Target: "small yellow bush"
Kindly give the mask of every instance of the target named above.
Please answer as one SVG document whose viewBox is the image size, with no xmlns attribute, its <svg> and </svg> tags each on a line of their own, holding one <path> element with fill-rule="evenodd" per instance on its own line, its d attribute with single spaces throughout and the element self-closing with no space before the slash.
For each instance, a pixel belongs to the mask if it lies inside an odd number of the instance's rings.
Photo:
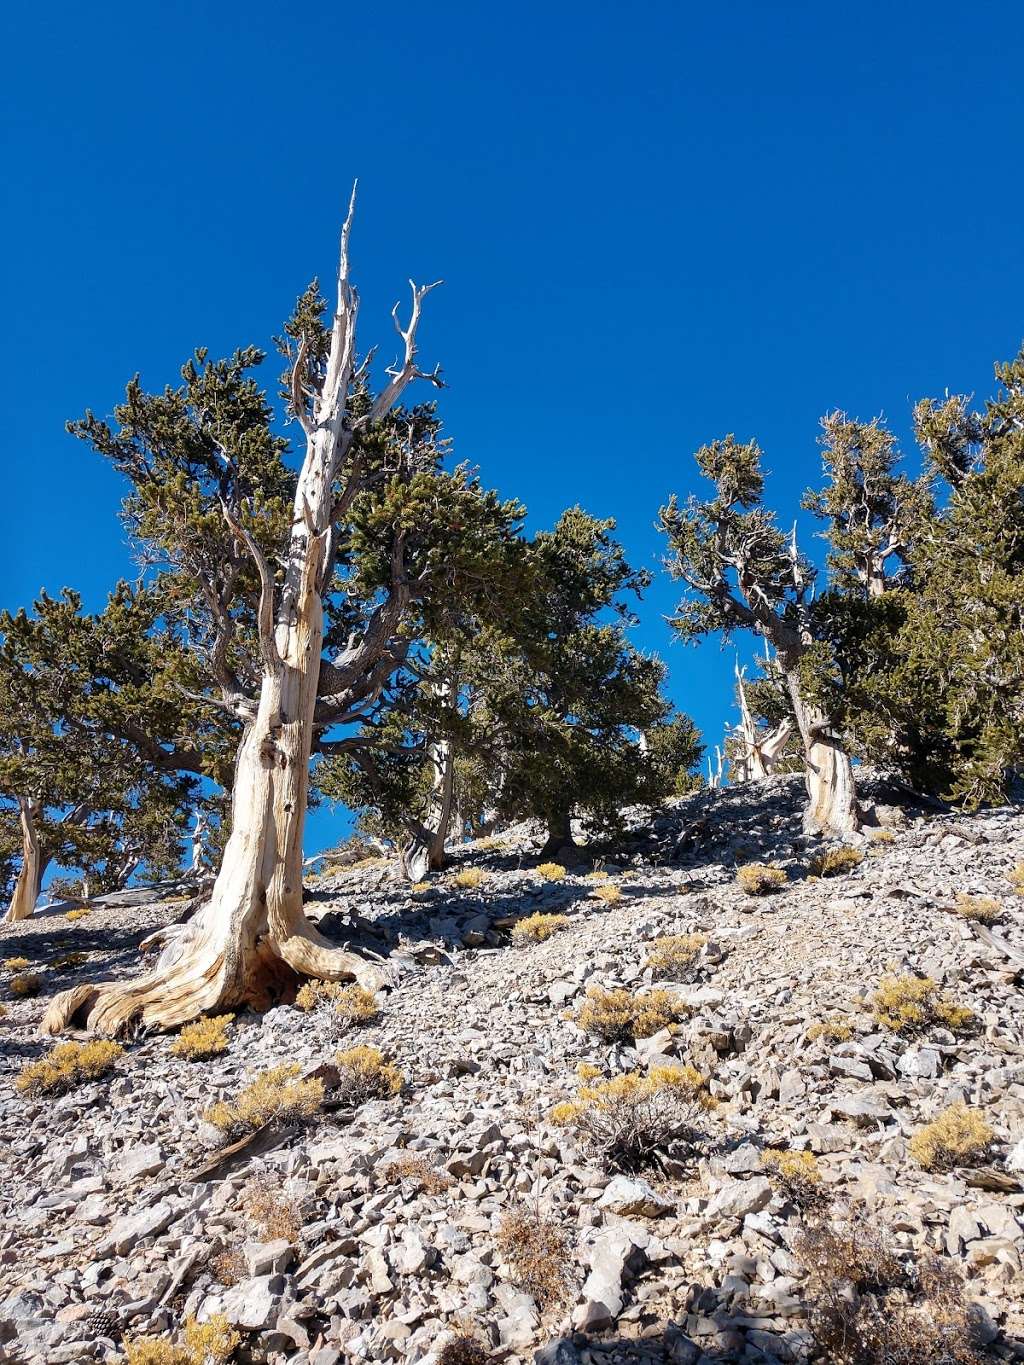
<svg viewBox="0 0 1024 1365">
<path fill-rule="evenodd" d="M 778 891 L 786 884 L 787 878 L 784 870 L 758 863 L 749 863 L 738 868 L 736 875 L 737 883 L 746 894 L 753 896 L 760 896 Z"/>
<path fill-rule="evenodd" d="M 6 1018 L 7 1013 L 7 1008 L 4 1004 L 0 1003 L 0 1019 Z"/>
<path fill-rule="evenodd" d="M 895 841 L 895 835 L 891 830 L 885 829 L 880 829 L 870 835 L 870 842 L 872 846 L 877 845 L 887 846 L 892 845 Z"/>
<path fill-rule="evenodd" d="M 54 969 L 72 969 L 81 965 L 87 961 L 89 957 L 89 953 L 84 951 L 77 951 L 64 954 L 54 959 L 51 964 Z"/>
<path fill-rule="evenodd" d="M 577 1024 L 585 1031 L 593 1034 L 608 1042 L 626 1041 L 649 1037 L 666 1027 L 676 1019 L 678 1011 L 677 1003 L 668 991 L 658 990 L 635 996 L 625 990 L 594 986 L 588 989 L 587 996 L 576 1017 Z"/>
<path fill-rule="evenodd" d="M 216 1315 L 203 1325 L 190 1318 L 186 1321 L 183 1344 L 176 1344 L 158 1338 L 148 1337 L 125 1338 L 125 1365 L 226 1365 L 242 1340 L 223 1315 Z"/>
<path fill-rule="evenodd" d="M 11 957 L 4 960 L 3 967 L 11 972 L 19 972 L 30 967 L 31 964 L 29 959 L 24 957 Z"/>
<path fill-rule="evenodd" d="M 204 1114 L 205 1119 L 234 1139 L 272 1122 L 285 1126 L 301 1125 L 316 1117 L 322 1108 L 324 1093 L 323 1081 L 319 1079 L 300 1080 L 301 1068 L 297 1063 L 284 1063 L 259 1075 L 239 1093 L 233 1103 L 221 1101 L 209 1107 Z"/>
<path fill-rule="evenodd" d="M 228 1028 L 236 1016 L 229 1014 L 204 1017 L 182 1029 L 170 1047 L 171 1054 L 193 1061 L 205 1060 L 221 1054 L 229 1047 Z"/>
<path fill-rule="evenodd" d="M 820 1021 L 815 1022 L 807 1029 L 807 1038 L 812 1041 L 822 1037 L 831 1042 L 847 1042 L 853 1035 L 853 1031 L 850 1025 L 842 1015 L 831 1015 Z"/>
<path fill-rule="evenodd" d="M 602 1074 L 600 1068 L 592 1064 L 584 1062 L 580 1062 L 576 1068 L 576 1074 L 579 1079 L 584 1082 L 597 1079 Z"/>
<path fill-rule="evenodd" d="M 580 1087 L 574 1100 L 555 1105 L 549 1116 L 554 1125 L 572 1128 L 589 1153 L 613 1169 L 635 1171 L 656 1161 L 670 1144 L 690 1144 L 695 1136 L 693 1126 L 698 1115 L 715 1107 L 715 1101 L 707 1091 L 704 1078 L 693 1067 L 666 1064 L 651 1067 L 646 1075 L 640 1072 L 627 1073 L 594 1085 Z"/>
<path fill-rule="evenodd" d="M 537 912 L 515 923 L 511 936 L 513 941 L 521 946 L 533 942 L 539 943 L 547 940 L 555 933 L 569 923 L 568 916 Z"/>
<path fill-rule="evenodd" d="M 361 1045 L 338 1053 L 336 1059 L 340 1074 L 338 1090 L 339 1097 L 351 1105 L 357 1105 L 369 1100 L 391 1098 L 400 1092 L 404 1084 L 404 1078 L 401 1072 L 394 1064 L 387 1062 L 378 1048 Z"/>
<path fill-rule="evenodd" d="M 566 874 L 566 868 L 559 863 L 551 862 L 546 862 L 539 865 L 536 869 L 537 874 L 543 879 L 547 881 L 559 881 L 565 878 Z"/>
<path fill-rule="evenodd" d="M 811 875 L 825 878 L 841 875 L 860 865 L 864 859 L 864 853 L 854 848 L 845 846 L 825 850 L 812 859 L 808 866 Z"/>
<path fill-rule="evenodd" d="M 15 1081 L 16 1088 L 22 1093 L 33 1095 L 64 1093 L 85 1082 L 98 1079 L 110 1072 L 123 1051 L 121 1046 L 112 1042 L 97 1040 L 84 1043 L 68 1042 L 56 1045 L 48 1055 L 35 1062 L 24 1064 Z"/>
<path fill-rule="evenodd" d="M 937 983 L 931 978 L 905 975 L 883 977 L 873 997 L 873 1011 L 876 1021 L 883 1027 L 897 1033 L 914 1033 L 940 1023 L 955 1033 L 966 1026 L 975 1018 L 972 1011 L 951 1001 L 939 991 Z"/>
<path fill-rule="evenodd" d="M 37 972 L 24 972 L 12 977 L 9 982 L 9 988 L 12 994 L 21 997 L 31 997 L 37 995 L 42 987 L 43 979 L 41 974 Z"/>
<path fill-rule="evenodd" d="M 1019 895 L 1024 896 L 1024 863 L 1019 864 L 1007 874 L 1008 879 L 1014 892 Z"/>
<path fill-rule="evenodd" d="M 993 1129 L 976 1110 L 969 1109 L 965 1103 L 958 1101 L 944 1111 L 937 1119 L 921 1128 L 909 1142 L 910 1155 L 927 1171 L 949 1170 L 955 1167 L 976 1165 L 985 1158 L 995 1136 Z"/>
<path fill-rule="evenodd" d="M 421 894 L 431 889 L 431 883 L 428 881 L 421 881 L 410 885 L 410 894 Z"/>
<path fill-rule="evenodd" d="M 586 874 L 587 879 L 597 882 L 603 882 L 609 880 L 609 873 L 602 869 L 594 869 Z"/>
<path fill-rule="evenodd" d="M 963 893 L 958 893 L 954 907 L 955 913 L 967 920 L 989 925 L 998 922 L 1002 916 L 1003 908 L 1000 902 L 992 897 L 967 895 Z"/>
<path fill-rule="evenodd" d="M 568 1237 L 558 1224 L 529 1209 L 519 1208 L 506 1214 L 499 1227 L 495 1243 L 496 1249 L 511 1270 L 514 1283 L 534 1298 L 542 1309 L 555 1305 L 568 1306 L 574 1297 L 573 1267 L 574 1259 Z"/>
<path fill-rule="evenodd" d="M 343 986 L 334 999 L 334 1011 L 340 1022 L 345 1026 L 367 1025 L 378 1020 L 381 1012 L 375 993 L 357 983 Z"/>
<path fill-rule="evenodd" d="M 698 962 L 701 952 L 707 941 L 706 935 L 699 933 L 664 936 L 655 940 L 648 951 L 646 961 L 655 978 L 667 978 L 683 982 L 692 974 Z"/>
<path fill-rule="evenodd" d="M 822 1177 L 818 1162 L 813 1154 L 807 1151 L 769 1151 L 762 1153 L 762 1164 L 770 1176 L 777 1184 L 784 1195 L 800 1208 L 808 1208 L 820 1200 L 822 1193 Z"/>
<path fill-rule="evenodd" d="M 600 900 L 609 906 L 617 903 L 621 898 L 622 894 L 619 887 L 611 883 L 604 883 L 596 886 L 592 893 L 595 898 Z"/>
<path fill-rule="evenodd" d="M 474 889 L 480 887 L 486 880 L 486 873 L 480 868 L 473 867 L 460 870 L 454 876 L 454 881 L 457 886 L 463 889 Z"/>
<path fill-rule="evenodd" d="M 68 921 L 74 922 L 82 919 L 90 913 L 89 907 L 79 907 L 66 912 L 65 917 Z"/>
<path fill-rule="evenodd" d="M 296 1006 L 307 1012 L 326 1002 L 336 1000 L 344 988 L 341 983 L 316 979 L 309 979 L 304 982 L 297 992 L 295 998 Z"/>
<path fill-rule="evenodd" d="M 302 1229 L 302 1214 L 298 1203 L 286 1193 L 281 1178 L 264 1172 L 251 1177 L 243 1188 L 239 1203 L 240 1210 L 249 1223 L 254 1227 L 262 1239 L 266 1241 L 284 1239 L 292 1243 L 297 1241 Z"/>
<path fill-rule="evenodd" d="M 383 1174 L 386 1179 L 394 1183 L 411 1182 L 418 1189 L 431 1194 L 441 1194 L 451 1187 L 453 1181 L 446 1171 L 432 1164 L 423 1153 L 405 1152 L 384 1168 Z"/>
</svg>

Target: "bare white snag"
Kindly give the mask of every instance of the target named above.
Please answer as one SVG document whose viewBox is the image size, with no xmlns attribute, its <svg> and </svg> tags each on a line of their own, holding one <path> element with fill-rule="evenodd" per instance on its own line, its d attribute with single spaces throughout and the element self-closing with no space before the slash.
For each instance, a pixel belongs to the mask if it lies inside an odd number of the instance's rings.
<svg viewBox="0 0 1024 1365">
<path fill-rule="evenodd" d="M 36 820 L 40 812 L 40 803 L 33 798 L 18 797 L 20 827 L 22 839 L 22 859 L 11 900 L 4 918 L 9 923 L 25 920 L 33 914 L 38 899 L 43 871 L 42 857 Z"/>
<path fill-rule="evenodd" d="M 258 698 L 248 717 L 236 760 L 231 831 L 209 900 L 170 945 L 152 972 L 133 982 L 81 986 L 55 997 L 43 1021 L 44 1032 L 57 1033 L 77 1018 L 97 1033 L 117 1034 L 135 1019 L 158 1030 L 174 1027 L 210 1010 L 248 1004 L 262 1008 L 294 986 L 296 975 L 335 980 L 356 979 L 373 988 L 380 984 L 380 972 L 354 953 L 332 946 L 307 919 L 303 911 L 302 846 L 324 629 L 322 594 L 328 574 L 332 525 L 359 491 L 360 468 L 351 448 L 358 431 L 387 413 L 414 378 L 425 377 L 416 365 L 417 335 L 423 299 L 433 286 L 412 287 L 412 313 L 407 328 L 395 321 L 403 342 L 403 356 L 389 372 L 389 381 L 368 412 L 353 420 L 347 403 L 356 367 L 357 296 L 349 275 L 349 245 L 355 205 L 354 189 L 340 239 L 337 293 L 325 376 L 308 409 L 303 383 L 304 347 L 299 347 L 290 390 L 306 439 L 305 456 L 297 480 L 282 588 L 275 594 L 271 572 L 254 538 L 226 508 L 228 524 L 252 557 L 262 582 L 259 615 L 262 675 Z M 346 676 L 363 680 L 381 659 L 389 626 L 396 624 L 406 603 L 400 598 L 383 606 L 345 656 Z"/>
</svg>

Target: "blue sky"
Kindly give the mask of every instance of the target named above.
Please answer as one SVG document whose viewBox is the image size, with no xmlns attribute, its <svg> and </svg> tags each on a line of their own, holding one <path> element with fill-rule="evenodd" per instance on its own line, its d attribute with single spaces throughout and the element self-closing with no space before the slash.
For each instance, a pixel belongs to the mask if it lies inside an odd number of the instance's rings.
<svg viewBox="0 0 1024 1365">
<path fill-rule="evenodd" d="M 2 337 L 4 496 L 0 501 L 0 605 L 15 607 L 72 583 L 95 608 L 130 561 L 116 517 L 119 480 L 62 428 L 88 405 L 107 414 L 136 369 L 151 387 L 168 382 L 197 343 L 217 352 L 268 340 L 311 274 L 330 275 L 339 220 L 353 175 L 361 180 L 353 266 L 363 297 L 361 341 L 391 344 L 388 311 L 409 278 L 447 280 L 431 298 L 421 337 L 426 361 L 441 360 L 450 384 L 442 408 L 459 457 L 478 464 L 485 480 L 527 501 L 532 526 L 549 525 L 567 503 L 615 517 L 634 562 L 656 568 L 663 548 L 651 524 L 668 492 L 694 489 L 692 450 L 717 435 L 757 436 L 768 456 L 771 501 L 788 521 L 803 487 L 818 478 L 817 419 L 830 407 L 867 417 L 883 411 L 904 437 L 911 402 L 946 389 L 989 393 L 992 361 L 1014 354 L 1024 334 L 1024 189 L 1019 164 L 1024 118 L 1024 7 L 1016 3 L 637 5 L 332 5 L 54 4 L 5 10 L 3 273 L 7 321 Z M 732 654 L 673 646 L 664 619 L 675 593 L 663 575 L 647 598 L 637 642 L 668 659 L 674 696 L 715 739 L 730 711 Z M 316 815 L 309 847 L 330 839 L 338 818 Z"/>
</svg>

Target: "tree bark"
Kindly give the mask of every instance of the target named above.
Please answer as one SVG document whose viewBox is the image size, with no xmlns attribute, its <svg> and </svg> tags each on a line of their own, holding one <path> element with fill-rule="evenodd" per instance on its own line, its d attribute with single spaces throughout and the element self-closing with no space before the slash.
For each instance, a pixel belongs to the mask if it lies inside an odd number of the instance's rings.
<svg viewBox="0 0 1024 1365">
<path fill-rule="evenodd" d="M 805 782 L 809 800 L 803 821 L 805 832 L 845 837 L 859 830 L 861 821 L 851 759 L 833 732 L 827 717 L 820 711 L 805 704 L 797 670 L 786 668 L 785 677 L 804 750 Z"/>
<path fill-rule="evenodd" d="M 571 825 L 571 817 L 569 811 L 561 811 L 549 816 L 547 821 L 548 831 L 548 837 L 540 852 L 540 857 L 551 857 L 555 856 L 564 849 L 573 849 L 577 847 L 572 834 Z"/>
<path fill-rule="evenodd" d="M 232 796 L 231 831 L 209 901 L 168 945 L 153 971 L 133 982 L 81 986 L 56 996 L 43 1020 L 43 1030 L 52 1034 L 79 1020 L 93 1032 L 114 1036 L 136 1020 L 156 1030 L 179 1026 L 207 1011 L 250 1005 L 260 1010 L 292 992 L 300 976 L 357 981 L 375 990 L 381 983 L 380 972 L 354 953 L 333 947 L 306 918 L 303 908 L 303 839 L 323 637 L 323 593 L 329 576 L 331 528 L 340 503 L 347 505 L 359 490 L 358 471 L 349 454 L 356 430 L 379 419 L 398 399 L 409 381 L 420 374 L 415 365 L 415 335 L 425 288 L 413 287 L 412 319 L 406 332 L 395 322 L 405 343 L 405 357 L 369 411 L 353 422 L 346 406 L 355 370 L 356 297 L 348 276 L 348 242 L 353 206 L 342 231 L 337 301 L 325 378 L 309 414 L 303 396 L 305 346 L 301 344 L 293 373 L 294 408 L 306 434 L 306 455 L 297 481 L 283 585 L 276 604 L 273 574 L 255 539 L 226 505 L 223 513 L 234 534 L 246 544 L 259 572 L 261 591 L 258 618 L 263 678 L 255 711 L 249 718 L 238 750 Z M 348 673 L 361 680 L 376 665 L 387 645 L 374 619 L 367 623 L 362 644 L 353 643 L 345 658 Z M 400 536 L 396 543 L 396 577 L 402 582 Z M 335 483 L 340 477 L 343 491 L 335 503 Z M 395 616 L 405 599 L 395 599 Z"/>
<path fill-rule="evenodd" d="M 40 803 L 33 798 L 19 798 L 18 802 L 22 842 L 22 861 L 11 900 L 4 918 L 6 922 L 11 923 L 25 920 L 33 914 L 40 893 L 42 879 L 48 860 L 42 853 L 36 821 L 41 810 Z"/>
</svg>

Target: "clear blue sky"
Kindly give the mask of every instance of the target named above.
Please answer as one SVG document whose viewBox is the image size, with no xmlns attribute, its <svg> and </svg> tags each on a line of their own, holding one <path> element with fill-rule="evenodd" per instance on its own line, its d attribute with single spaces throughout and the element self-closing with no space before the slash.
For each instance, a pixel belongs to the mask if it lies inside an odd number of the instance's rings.
<svg viewBox="0 0 1024 1365">
<path fill-rule="evenodd" d="M 62 428 L 88 405 L 107 414 L 134 370 L 152 387 L 170 380 L 196 343 L 219 353 L 270 337 L 311 274 L 330 275 L 342 205 L 354 175 L 361 183 L 353 265 L 363 297 L 361 341 L 391 343 L 387 311 L 410 277 L 448 281 L 431 299 L 422 334 L 425 358 L 442 362 L 451 386 L 441 401 L 459 457 L 478 463 L 485 479 L 525 499 L 536 527 L 576 500 L 598 515 L 614 514 L 634 561 L 656 567 L 663 549 L 651 523 L 667 493 L 692 489 L 692 450 L 726 431 L 761 440 L 772 472 L 771 500 L 788 520 L 803 486 L 817 478 L 816 420 L 832 406 L 866 418 L 883 410 L 904 435 L 912 400 L 949 389 L 989 393 L 992 360 L 1013 355 L 1024 333 L 1024 7 L 1020 3 L 700 4 L 341 5 L 56 3 L 5 7 L 3 257 L 7 324 L 2 335 L 4 479 L 0 513 L 0 604 L 14 607 L 73 583 L 94 608 L 130 562 L 116 518 L 119 480 Z M 664 619 L 675 593 L 663 576 L 647 600 L 638 642 L 669 660 L 674 696 L 715 739 L 730 709 L 732 654 L 672 646 Z M 309 846 L 329 838 L 338 818 L 317 815 Z"/>
</svg>

